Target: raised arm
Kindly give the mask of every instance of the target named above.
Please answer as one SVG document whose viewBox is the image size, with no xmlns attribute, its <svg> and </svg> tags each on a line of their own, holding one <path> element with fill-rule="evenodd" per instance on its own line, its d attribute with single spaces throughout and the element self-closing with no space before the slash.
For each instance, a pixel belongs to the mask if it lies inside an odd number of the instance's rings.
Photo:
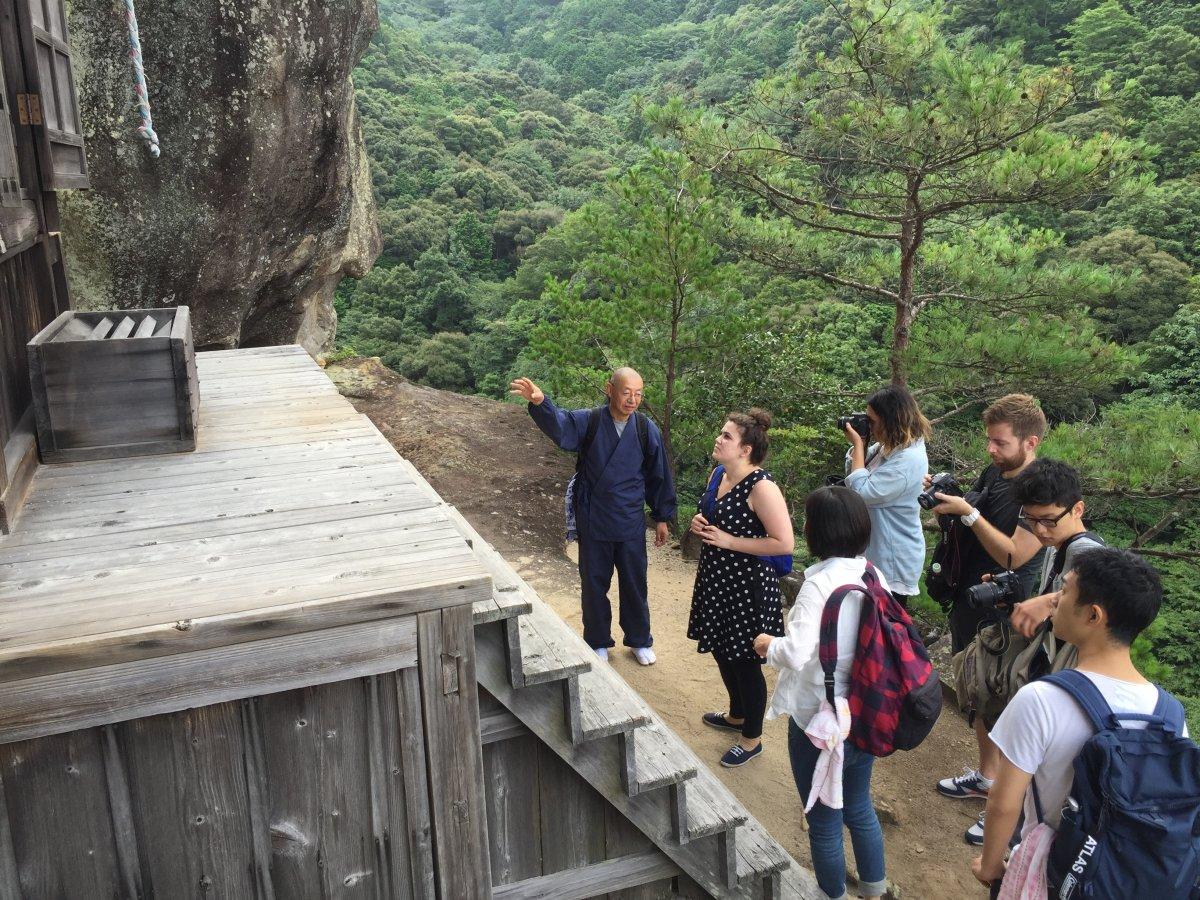
<svg viewBox="0 0 1200 900">
<path fill-rule="evenodd" d="M 541 431 L 551 438 L 559 448 L 571 452 L 578 451 L 587 427 L 590 410 L 565 411 L 558 408 L 533 381 L 523 377 L 514 380 L 510 385 L 510 394 L 524 398 L 528 405 L 528 412 Z"/>
</svg>

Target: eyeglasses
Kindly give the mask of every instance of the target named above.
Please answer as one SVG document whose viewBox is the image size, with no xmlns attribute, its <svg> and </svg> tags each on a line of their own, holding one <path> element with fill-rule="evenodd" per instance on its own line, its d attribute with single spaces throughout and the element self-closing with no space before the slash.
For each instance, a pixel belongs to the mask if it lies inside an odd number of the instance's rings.
<svg viewBox="0 0 1200 900">
<path fill-rule="evenodd" d="M 1018 516 L 1019 521 L 1031 528 L 1035 527 L 1039 525 L 1048 530 L 1058 526 L 1056 525 L 1072 511 L 1070 507 L 1057 516 L 1050 518 L 1031 517 L 1026 514 L 1022 508 Z"/>
</svg>

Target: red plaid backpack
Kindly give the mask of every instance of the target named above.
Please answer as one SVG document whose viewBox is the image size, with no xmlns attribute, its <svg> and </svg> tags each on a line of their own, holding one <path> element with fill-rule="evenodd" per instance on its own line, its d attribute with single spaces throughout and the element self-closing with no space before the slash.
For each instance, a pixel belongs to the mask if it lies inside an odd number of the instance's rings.
<svg viewBox="0 0 1200 900">
<path fill-rule="evenodd" d="M 847 584 L 836 589 L 826 602 L 822 615 L 819 650 L 828 702 L 834 706 L 834 676 L 837 660 L 838 623 L 843 599 L 852 592 L 863 595 L 857 645 L 851 672 L 848 703 L 852 719 L 849 740 L 855 747 L 880 758 L 898 750 L 911 750 L 920 744 L 930 732 L 942 709 L 941 684 L 923 643 L 908 613 L 880 583 L 874 565 L 867 561 L 862 584 Z"/>
</svg>

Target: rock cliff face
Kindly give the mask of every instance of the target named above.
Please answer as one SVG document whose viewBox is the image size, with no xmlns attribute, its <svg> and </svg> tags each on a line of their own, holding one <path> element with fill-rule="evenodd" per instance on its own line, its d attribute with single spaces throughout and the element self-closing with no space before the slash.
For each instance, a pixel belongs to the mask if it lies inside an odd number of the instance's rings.
<svg viewBox="0 0 1200 900">
<path fill-rule="evenodd" d="M 109 0 L 72 0 L 69 18 L 92 189 L 62 195 L 64 237 L 74 301 L 81 308 L 190 304 L 197 347 L 210 349 L 298 342 L 312 353 L 329 346 L 336 323 L 331 296 L 342 275 L 362 276 L 378 255 L 380 243 L 368 168 L 350 76 L 379 22 L 375 0 L 140 0 L 137 8 L 155 127 L 161 137 L 162 157 L 153 160 L 138 137 L 124 18 Z"/>
</svg>

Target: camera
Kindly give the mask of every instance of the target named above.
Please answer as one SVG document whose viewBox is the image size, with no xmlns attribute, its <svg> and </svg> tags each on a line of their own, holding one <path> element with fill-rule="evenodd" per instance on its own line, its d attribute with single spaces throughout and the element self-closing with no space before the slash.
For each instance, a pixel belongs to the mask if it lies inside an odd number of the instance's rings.
<svg viewBox="0 0 1200 900">
<path fill-rule="evenodd" d="M 865 412 L 855 412 L 845 416 L 839 417 L 837 423 L 839 430 L 843 430 L 848 425 L 863 438 L 864 443 L 869 443 L 871 427 L 869 418 Z"/>
<path fill-rule="evenodd" d="M 917 496 L 918 504 L 924 509 L 929 510 L 943 502 L 934 495 L 939 493 L 954 496 L 964 496 L 960 485 L 952 474 L 945 472 L 941 472 L 933 475 L 929 488 Z"/>
<path fill-rule="evenodd" d="M 1026 599 L 1024 590 L 1017 574 L 1010 569 L 996 575 L 989 581 L 971 586 L 965 594 L 968 607 L 977 611 L 995 608 L 1009 609 Z"/>
</svg>

